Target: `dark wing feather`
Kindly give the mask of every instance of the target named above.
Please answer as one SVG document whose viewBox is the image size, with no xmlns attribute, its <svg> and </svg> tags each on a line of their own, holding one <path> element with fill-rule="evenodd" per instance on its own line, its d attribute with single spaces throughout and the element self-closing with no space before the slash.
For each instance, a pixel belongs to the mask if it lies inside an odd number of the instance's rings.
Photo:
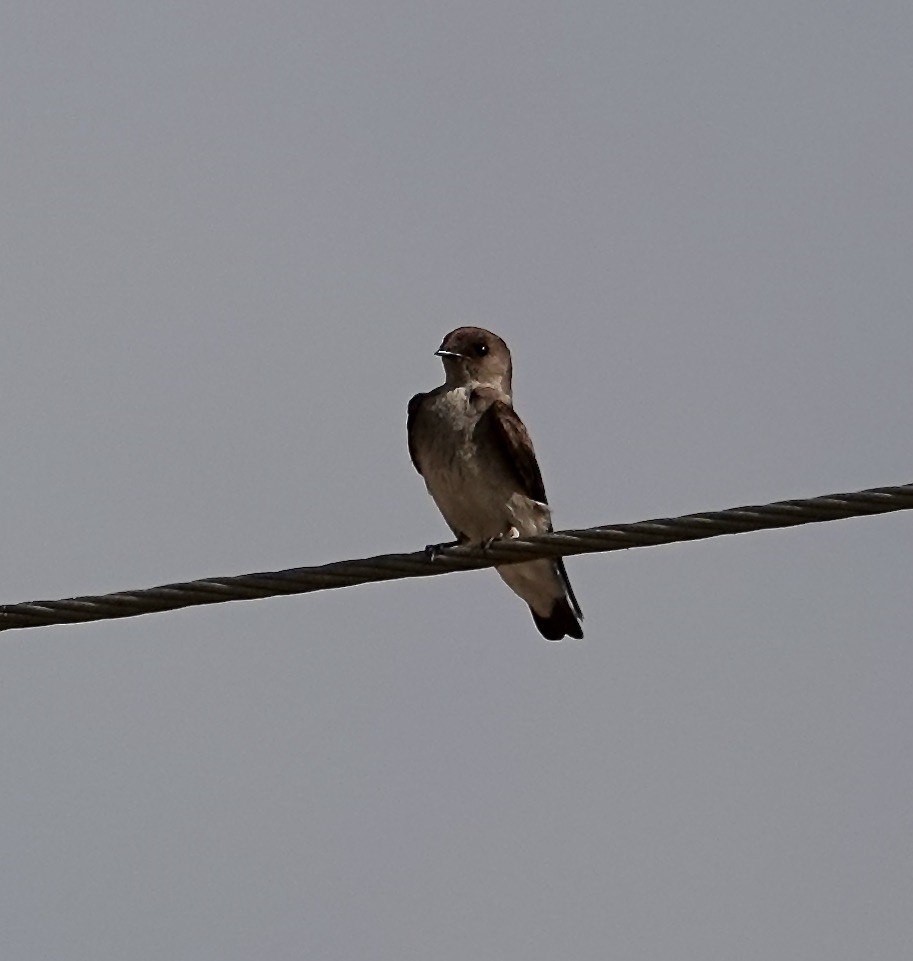
<svg viewBox="0 0 913 961">
<path fill-rule="evenodd" d="M 407 433 L 409 454 L 413 464 L 418 473 L 422 475 L 421 468 L 417 457 L 416 448 L 414 437 L 415 431 L 416 421 L 422 401 L 426 395 L 421 392 L 412 397 L 408 404 L 407 423 Z"/>
<path fill-rule="evenodd" d="M 545 504 L 546 498 L 543 480 L 530 437 L 523 422 L 510 405 L 497 398 L 491 404 L 483 418 L 503 453 L 505 461 L 516 476 L 524 494 Z"/>
<path fill-rule="evenodd" d="M 543 503 L 547 503 L 543 481 L 531 440 L 525 426 L 520 418 L 509 404 L 500 399 L 495 399 L 487 410 L 483 419 L 497 441 L 507 463 L 514 472 L 521 485 L 521 490 L 534 499 Z M 579 621 L 583 616 L 567 575 L 563 558 L 559 557 L 553 563 L 566 592 L 566 599 L 556 602 L 551 618 L 541 618 L 533 611 L 533 617 L 541 633 L 549 639 L 559 639 L 566 635 L 581 639 L 583 635 Z M 550 522 L 547 529 L 553 529 Z"/>
</svg>

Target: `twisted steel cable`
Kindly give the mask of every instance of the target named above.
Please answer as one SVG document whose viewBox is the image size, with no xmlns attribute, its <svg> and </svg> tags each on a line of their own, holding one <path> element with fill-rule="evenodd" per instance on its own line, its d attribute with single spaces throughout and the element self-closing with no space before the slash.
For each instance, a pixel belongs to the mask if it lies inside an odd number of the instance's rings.
<svg viewBox="0 0 913 961">
<path fill-rule="evenodd" d="M 129 617 L 199 605 L 304 593 L 403 578 L 433 576 L 464 570 L 474 570 L 523 560 L 621 550 L 670 543 L 913 509 L 913 483 L 732 509 L 577 530 L 566 530 L 523 540 L 499 540 L 486 547 L 448 546 L 432 554 L 426 551 L 403 554 L 390 554 L 279 571 L 210 578 L 112 594 L 0 605 L 0 630 Z"/>
</svg>

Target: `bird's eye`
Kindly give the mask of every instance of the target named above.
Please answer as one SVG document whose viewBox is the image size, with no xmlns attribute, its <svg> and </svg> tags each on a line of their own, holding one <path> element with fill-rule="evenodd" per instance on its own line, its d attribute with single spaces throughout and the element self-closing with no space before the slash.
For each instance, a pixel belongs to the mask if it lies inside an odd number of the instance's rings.
<svg viewBox="0 0 913 961">
<path fill-rule="evenodd" d="M 489 348 L 485 343 L 479 343 L 474 345 L 473 352 L 477 357 L 482 357 L 488 354 Z"/>
</svg>

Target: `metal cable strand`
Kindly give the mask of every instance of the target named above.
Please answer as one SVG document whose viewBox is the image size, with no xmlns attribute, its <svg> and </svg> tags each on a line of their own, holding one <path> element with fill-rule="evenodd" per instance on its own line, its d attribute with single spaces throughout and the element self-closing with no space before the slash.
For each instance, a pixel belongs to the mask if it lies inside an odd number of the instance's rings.
<svg viewBox="0 0 913 961">
<path fill-rule="evenodd" d="M 490 547 L 445 547 L 433 558 L 423 551 L 336 562 L 320 566 L 212 578 L 112 594 L 0 605 L 0 630 L 128 617 L 198 605 L 303 593 L 404 578 L 430 576 L 540 558 L 602 552 L 710 538 L 718 536 L 913 509 L 913 484 L 909 484 L 777 503 L 578 530 L 567 530 L 528 539 L 495 541 Z"/>
</svg>

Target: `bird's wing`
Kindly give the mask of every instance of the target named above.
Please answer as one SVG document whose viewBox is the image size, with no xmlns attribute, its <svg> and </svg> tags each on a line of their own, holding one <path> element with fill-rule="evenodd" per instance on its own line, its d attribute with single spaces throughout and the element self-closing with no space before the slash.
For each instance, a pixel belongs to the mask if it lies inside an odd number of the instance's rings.
<svg viewBox="0 0 913 961">
<path fill-rule="evenodd" d="M 495 399 L 488 408 L 483 416 L 487 426 L 498 445 L 509 468 L 515 475 L 520 485 L 520 489 L 529 497 L 544 504 L 546 500 L 545 488 L 532 443 L 525 425 L 510 404 L 501 399 Z"/>
<path fill-rule="evenodd" d="M 541 473 L 527 429 L 510 404 L 501 399 L 495 399 L 484 415 L 507 463 L 521 484 L 521 490 L 536 501 L 547 504 L 545 491 Z M 563 558 L 558 557 L 554 564 L 574 613 L 579 620 L 583 616 L 567 575 Z M 547 530 L 552 531 L 552 525 L 550 519 Z"/>
<path fill-rule="evenodd" d="M 407 432 L 409 453 L 413 464 L 418 473 L 422 476 L 422 471 L 417 456 L 415 440 L 414 438 L 416 422 L 421 404 L 426 395 L 421 392 L 412 397 L 408 404 L 407 425 Z"/>
</svg>

